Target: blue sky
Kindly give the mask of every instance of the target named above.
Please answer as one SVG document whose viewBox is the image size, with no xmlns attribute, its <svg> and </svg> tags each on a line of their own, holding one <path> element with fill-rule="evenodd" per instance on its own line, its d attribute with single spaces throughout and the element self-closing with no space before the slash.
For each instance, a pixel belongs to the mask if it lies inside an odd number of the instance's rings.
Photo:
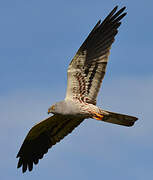
<svg viewBox="0 0 153 180">
<path fill-rule="evenodd" d="M 152 141 L 153 133 L 152 126 L 153 128 L 153 98 L 152 94 L 153 90 L 153 42 L 152 38 L 153 26 L 152 22 L 153 16 L 153 1 L 122 1 L 113 0 L 77 1 L 21 0 L 1 0 L 0 5 L 0 108 L 1 119 L 0 134 L 0 140 L 1 144 L 0 153 L 0 179 L 6 180 L 10 179 L 40 179 L 45 178 L 69 180 L 70 179 L 76 180 L 81 179 L 87 180 L 100 179 L 140 179 L 138 180 L 151 179 L 153 176 L 153 145 Z M 66 89 L 66 71 L 70 61 L 81 44 L 98 20 L 105 17 L 117 4 L 120 7 L 126 6 L 128 14 L 124 19 L 112 48 L 106 75 L 99 96 L 98 105 L 109 110 L 138 116 L 139 120 L 134 127 L 128 128 L 96 121 L 90 119 L 81 124 L 72 134 L 68 136 L 49 151 L 31 173 L 22 174 L 21 171 L 16 169 L 17 162 L 16 155 L 25 137 L 29 130 L 34 124 L 47 117 L 47 109 L 51 104 L 64 98 Z"/>
</svg>

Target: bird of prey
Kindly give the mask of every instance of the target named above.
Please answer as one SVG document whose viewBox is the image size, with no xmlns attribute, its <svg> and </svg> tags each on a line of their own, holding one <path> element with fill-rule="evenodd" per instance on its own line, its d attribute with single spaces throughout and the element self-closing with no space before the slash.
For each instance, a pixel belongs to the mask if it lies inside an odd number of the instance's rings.
<svg viewBox="0 0 153 180">
<path fill-rule="evenodd" d="M 124 12 L 125 8 L 124 7 L 117 11 L 118 6 L 116 6 L 109 14 L 104 20 L 103 22 L 99 21 L 98 22 L 88 36 L 81 46 L 72 60 L 69 65 L 67 73 L 67 89 L 66 96 L 64 100 L 53 105 L 48 109 L 48 113 L 52 113 L 54 115 L 37 124 L 30 130 L 25 139 L 16 157 L 19 158 L 18 164 L 18 168 L 22 167 L 23 174 L 28 168 L 30 172 L 33 168 L 33 164 L 38 164 L 38 162 L 48 150 L 50 148 L 62 139 L 87 118 L 91 118 L 102 121 L 116 124 L 126 126 L 132 126 L 138 118 L 131 116 L 107 111 L 100 108 L 96 106 L 96 100 L 102 81 L 104 77 L 110 51 L 111 46 L 115 39 L 116 34 L 118 33 L 118 29 L 121 24 L 121 19 L 127 14 Z"/>
</svg>

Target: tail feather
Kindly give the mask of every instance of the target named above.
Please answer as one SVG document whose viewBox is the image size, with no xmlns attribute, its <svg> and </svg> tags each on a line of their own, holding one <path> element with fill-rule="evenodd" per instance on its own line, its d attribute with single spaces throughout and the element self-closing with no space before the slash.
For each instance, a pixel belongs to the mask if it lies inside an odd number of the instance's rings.
<svg viewBox="0 0 153 180">
<path fill-rule="evenodd" d="M 136 117 L 122 114 L 111 112 L 103 110 L 101 110 L 102 113 L 101 114 L 105 116 L 100 120 L 107 122 L 120 125 L 127 126 L 129 127 L 134 125 L 135 121 L 139 119 Z"/>
</svg>

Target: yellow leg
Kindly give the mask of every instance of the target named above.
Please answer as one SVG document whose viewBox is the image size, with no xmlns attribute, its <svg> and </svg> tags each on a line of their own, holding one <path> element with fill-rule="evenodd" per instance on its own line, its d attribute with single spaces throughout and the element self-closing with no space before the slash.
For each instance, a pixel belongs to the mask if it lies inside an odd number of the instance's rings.
<svg viewBox="0 0 153 180">
<path fill-rule="evenodd" d="M 104 116 L 101 114 L 99 114 L 95 112 L 92 114 L 94 114 L 92 118 L 93 118 L 97 120 L 102 120 Z"/>
</svg>

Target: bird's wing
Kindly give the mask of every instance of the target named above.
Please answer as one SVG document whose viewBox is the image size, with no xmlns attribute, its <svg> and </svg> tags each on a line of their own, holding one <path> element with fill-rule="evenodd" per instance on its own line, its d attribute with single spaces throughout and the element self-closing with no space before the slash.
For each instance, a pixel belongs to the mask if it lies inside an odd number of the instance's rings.
<svg viewBox="0 0 153 180">
<path fill-rule="evenodd" d="M 81 46 L 72 60 L 68 68 L 68 79 L 67 88 L 66 99 L 80 98 L 82 101 L 94 104 L 96 104 L 96 99 L 103 79 L 105 74 L 105 71 L 108 60 L 109 53 L 111 46 L 114 41 L 115 36 L 118 32 L 118 28 L 121 24 L 120 20 L 127 14 L 122 12 L 126 9 L 124 7 L 118 11 L 117 10 L 117 5 L 105 19 L 101 24 L 100 20 L 95 26 L 87 38 Z"/>
<path fill-rule="evenodd" d="M 22 167 L 23 174 L 27 169 L 28 168 L 30 172 L 33 168 L 33 163 L 36 164 L 38 163 L 39 159 L 41 159 L 45 153 L 47 153 L 49 148 L 50 148 L 62 139 L 67 135 L 72 132 L 72 130 L 80 124 L 84 119 L 74 118 L 66 116 L 58 115 L 54 115 L 37 124 L 33 127 L 32 128 L 27 135 L 17 155 L 17 158 L 19 158 L 18 164 L 18 168 Z"/>
</svg>

